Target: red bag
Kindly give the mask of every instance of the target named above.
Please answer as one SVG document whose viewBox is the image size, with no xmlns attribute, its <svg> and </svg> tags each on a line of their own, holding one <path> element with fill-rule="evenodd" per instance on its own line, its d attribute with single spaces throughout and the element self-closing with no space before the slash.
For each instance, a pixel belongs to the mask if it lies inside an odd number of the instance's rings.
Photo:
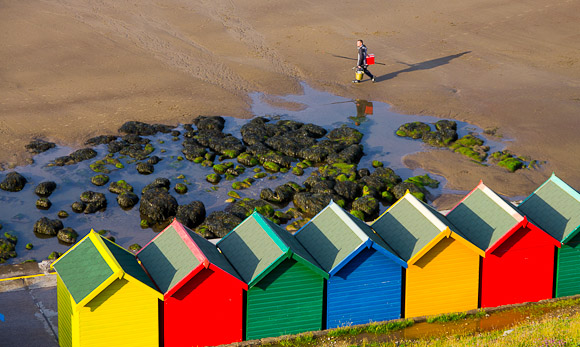
<svg viewBox="0 0 580 347">
<path fill-rule="evenodd" d="M 374 54 L 368 54 L 366 58 L 366 61 L 367 65 L 374 65 L 375 63 L 375 58 Z"/>
</svg>

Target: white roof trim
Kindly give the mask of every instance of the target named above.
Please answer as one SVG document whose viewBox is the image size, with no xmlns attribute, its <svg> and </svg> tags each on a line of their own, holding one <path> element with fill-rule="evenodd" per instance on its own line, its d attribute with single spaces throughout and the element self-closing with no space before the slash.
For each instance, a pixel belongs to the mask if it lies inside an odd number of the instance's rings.
<svg viewBox="0 0 580 347">
<path fill-rule="evenodd" d="M 515 208 L 511 206 L 502 199 L 494 192 L 491 189 L 484 185 L 478 187 L 493 201 L 519 222 L 521 222 L 524 218 L 519 212 L 515 210 Z"/>
<path fill-rule="evenodd" d="M 408 193 L 403 197 L 406 199 L 418 210 L 437 228 L 441 231 L 447 230 L 447 226 L 440 220 L 428 209 L 415 197 L 412 194 Z"/>
</svg>

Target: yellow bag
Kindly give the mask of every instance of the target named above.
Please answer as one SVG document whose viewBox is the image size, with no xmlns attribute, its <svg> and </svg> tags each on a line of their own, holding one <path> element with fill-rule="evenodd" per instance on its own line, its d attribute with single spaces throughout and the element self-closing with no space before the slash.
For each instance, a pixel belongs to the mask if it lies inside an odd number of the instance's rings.
<svg viewBox="0 0 580 347">
<path fill-rule="evenodd" d="M 357 81 L 361 81 L 363 78 L 364 72 L 361 70 L 357 70 L 355 73 L 355 78 Z"/>
</svg>

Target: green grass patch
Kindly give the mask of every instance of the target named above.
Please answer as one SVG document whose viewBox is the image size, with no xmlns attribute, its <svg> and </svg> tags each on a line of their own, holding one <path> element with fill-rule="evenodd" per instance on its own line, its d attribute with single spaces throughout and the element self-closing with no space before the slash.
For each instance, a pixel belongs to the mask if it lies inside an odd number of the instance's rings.
<svg viewBox="0 0 580 347">
<path fill-rule="evenodd" d="M 450 322 L 459 320 L 464 319 L 468 316 L 467 313 L 463 312 L 460 312 L 456 313 L 447 313 L 434 316 L 427 317 L 427 322 L 430 323 Z"/>
</svg>

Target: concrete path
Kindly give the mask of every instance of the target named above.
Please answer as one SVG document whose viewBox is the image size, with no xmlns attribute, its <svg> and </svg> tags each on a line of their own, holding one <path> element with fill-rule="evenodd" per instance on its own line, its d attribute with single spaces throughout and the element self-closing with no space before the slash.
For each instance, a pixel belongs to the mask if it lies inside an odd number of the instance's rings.
<svg viewBox="0 0 580 347">
<path fill-rule="evenodd" d="M 0 345 L 7 347 L 18 346 L 45 346 L 49 347 L 58 346 L 57 331 L 58 333 L 57 310 L 56 275 L 52 274 L 42 274 L 47 267 L 34 263 L 19 265 L 0 265 L 0 312 L 4 317 L 4 322 L 0 321 Z M 11 278 L 35 275 L 40 274 L 44 275 L 33 277 L 5 280 Z"/>
</svg>

